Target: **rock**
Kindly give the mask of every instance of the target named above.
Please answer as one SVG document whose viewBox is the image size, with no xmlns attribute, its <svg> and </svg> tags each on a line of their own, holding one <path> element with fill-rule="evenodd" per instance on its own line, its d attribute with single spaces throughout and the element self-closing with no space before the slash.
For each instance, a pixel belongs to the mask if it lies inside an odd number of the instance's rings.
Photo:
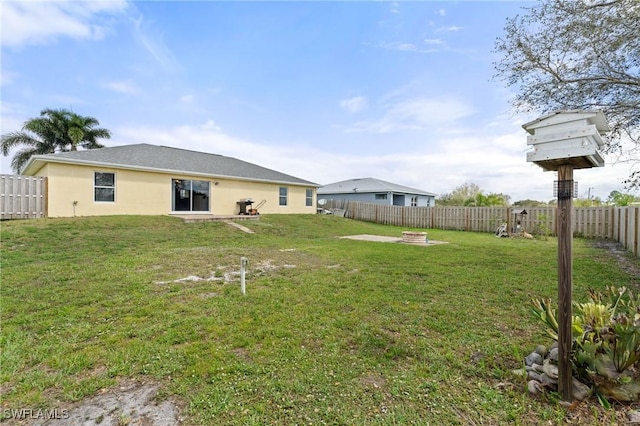
<svg viewBox="0 0 640 426">
<path fill-rule="evenodd" d="M 541 382 L 541 374 L 534 371 L 529 371 L 527 375 L 527 377 L 531 380 L 535 380 L 539 382 Z"/>
<path fill-rule="evenodd" d="M 531 366 L 532 370 L 537 372 L 542 373 L 543 371 L 542 365 L 538 364 L 534 364 Z"/>
<path fill-rule="evenodd" d="M 546 359 L 542 367 L 542 371 L 548 376 L 552 379 L 556 379 L 557 381 L 558 375 L 558 367 L 547 360 Z"/>
<path fill-rule="evenodd" d="M 608 356 L 604 355 L 600 355 L 596 357 L 595 363 L 595 367 L 596 371 L 599 375 L 604 377 L 612 381 L 616 381 L 620 376 L 614 364 Z"/>
<path fill-rule="evenodd" d="M 578 380 L 574 377 L 572 379 L 572 389 L 573 397 L 578 400 L 582 401 L 586 399 L 591 395 L 592 391 L 590 387 L 584 384 Z"/>
<path fill-rule="evenodd" d="M 535 350 L 534 352 L 538 354 L 543 357 L 545 357 L 547 354 L 547 348 L 543 345 L 538 345 Z"/>
<path fill-rule="evenodd" d="M 529 366 L 533 365 L 534 364 L 542 364 L 544 360 L 542 355 L 536 352 L 531 352 L 525 359 L 525 364 Z"/>
<path fill-rule="evenodd" d="M 530 380 L 527 384 L 527 388 L 530 394 L 535 395 L 536 395 L 542 392 L 539 382 L 538 382 L 534 380 Z"/>
<path fill-rule="evenodd" d="M 512 374 L 513 374 L 516 376 L 526 376 L 527 374 L 527 370 L 523 368 L 524 369 L 520 369 L 512 370 Z"/>
<path fill-rule="evenodd" d="M 631 424 L 640 424 L 640 410 L 632 410 L 627 413 L 627 418 Z"/>
<path fill-rule="evenodd" d="M 541 384 L 547 387 L 554 389 L 557 387 L 558 380 L 550 377 L 546 374 L 544 373 L 540 375 L 540 380 Z"/>
<path fill-rule="evenodd" d="M 548 360 L 556 364 L 558 363 L 558 350 L 557 346 L 550 349 L 550 350 L 547 357 Z"/>
</svg>

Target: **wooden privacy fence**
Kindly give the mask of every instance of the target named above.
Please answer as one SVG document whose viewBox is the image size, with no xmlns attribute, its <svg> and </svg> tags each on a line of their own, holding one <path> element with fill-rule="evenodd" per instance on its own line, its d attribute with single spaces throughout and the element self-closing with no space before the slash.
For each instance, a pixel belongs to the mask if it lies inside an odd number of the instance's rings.
<svg viewBox="0 0 640 426">
<path fill-rule="evenodd" d="M 343 200 L 328 200 L 324 208 L 345 210 L 345 217 L 354 219 L 404 227 L 485 232 L 495 232 L 498 226 L 506 222 L 509 232 L 515 232 L 519 229 L 535 234 L 556 236 L 557 207 L 545 207 L 525 208 L 527 215 L 515 215 L 518 208 L 501 206 L 497 207 L 412 207 L 383 205 Z M 588 238 L 604 238 L 616 240 L 621 243 L 637 257 L 640 253 L 640 207 L 596 207 L 574 208 L 573 221 L 574 236 Z"/>
<path fill-rule="evenodd" d="M 46 217 L 47 213 L 47 193 L 46 188 L 47 182 L 45 177 L 31 177 L 16 175 L 10 175 L 2 174 L 0 177 L 0 219 L 15 219 L 38 218 Z"/>
</svg>

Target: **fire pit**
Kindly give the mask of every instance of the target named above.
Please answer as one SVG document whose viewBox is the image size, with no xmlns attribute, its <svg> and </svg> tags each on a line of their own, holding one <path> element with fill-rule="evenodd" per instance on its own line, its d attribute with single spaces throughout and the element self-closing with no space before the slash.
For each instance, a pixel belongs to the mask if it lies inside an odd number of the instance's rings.
<svg viewBox="0 0 640 426">
<path fill-rule="evenodd" d="M 402 234 L 402 241 L 405 243 L 421 243 L 425 244 L 427 241 L 427 233 L 425 232 L 421 232 L 403 231 Z"/>
</svg>

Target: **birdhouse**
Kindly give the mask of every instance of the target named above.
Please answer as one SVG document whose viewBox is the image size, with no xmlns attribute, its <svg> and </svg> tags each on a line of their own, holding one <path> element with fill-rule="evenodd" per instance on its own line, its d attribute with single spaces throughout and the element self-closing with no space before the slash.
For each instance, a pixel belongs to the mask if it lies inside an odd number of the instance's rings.
<svg viewBox="0 0 640 426">
<path fill-rule="evenodd" d="M 533 146 L 533 150 L 527 153 L 527 161 L 535 163 L 546 171 L 556 171 L 560 165 L 571 165 L 575 169 L 598 167 L 604 166 L 604 160 L 600 152 L 603 146 L 602 135 L 611 130 L 602 112 L 594 110 L 566 110 L 554 112 L 521 126 L 530 134 L 527 138 L 527 145 Z"/>
<path fill-rule="evenodd" d="M 514 224 L 512 227 L 512 233 L 517 233 L 519 234 L 522 230 L 522 221 L 526 216 L 528 214 L 526 210 L 523 208 L 516 208 L 511 211 L 514 215 L 515 219 Z"/>
</svg>

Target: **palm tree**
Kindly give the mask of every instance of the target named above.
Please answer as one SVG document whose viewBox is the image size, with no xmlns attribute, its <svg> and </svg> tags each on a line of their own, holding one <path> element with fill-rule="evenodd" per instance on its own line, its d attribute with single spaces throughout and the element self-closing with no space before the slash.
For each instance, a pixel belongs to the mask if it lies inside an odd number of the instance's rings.
<svg viewBox="0 0 640 426">
<path fill-rule="evenodd" d="M 112 136 L 109 130 L 102 128 L 94 128 L 100 123 L 97 119 L 87 116 L 81 116 L 75 113 L 71 112 L 69 116 L 67 136 L 68 136 L 68 143 L 70 146 L 70 151 L 77 151 L 77 147 L 80 146 L 86 149 L 102 148 L 104 146 L 97 142 L 97 139 L 102 138 L 108 139 Z"/>
<path fill-rule="evenodd" d="M 111 137 L 110 130 L 95 127 L 99 124 L 98 120 L 92 117 L 85 117 L 65 109 L 43 109 L 39 117 L 25 121 L 21 131 L 13 132 L 3 135 L 0 142 L 3 156 L 8 156 L 11 150 L 20 146 L 25 146 L 16 152 L 12 160 L 11 166 L 15 172 L 19 173 L 33 155 L 48 154 L 58 151 L 76 151 L 78 146 L 88 149 L 94 149 L 104 147 L 96 141 L 101 138 L 107 139 Z"/>
</svg>

